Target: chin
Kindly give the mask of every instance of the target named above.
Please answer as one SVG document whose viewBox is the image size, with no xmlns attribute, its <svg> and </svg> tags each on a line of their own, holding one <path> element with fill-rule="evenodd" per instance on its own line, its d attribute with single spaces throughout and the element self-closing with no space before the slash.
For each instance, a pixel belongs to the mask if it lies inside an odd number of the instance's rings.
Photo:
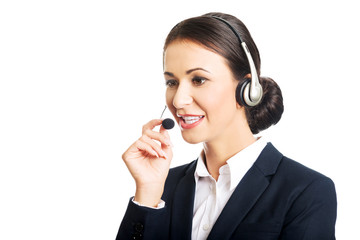
<svg viewBox="0 0 360 240">
<path fill-rule="evenodd" d="M 182 133 L 182 136 L 185 141 L 190 144 L 195 144 L 202 143 L 203 141 L 203 140 L 200 136 L 196 136 Z"/>
</svg>

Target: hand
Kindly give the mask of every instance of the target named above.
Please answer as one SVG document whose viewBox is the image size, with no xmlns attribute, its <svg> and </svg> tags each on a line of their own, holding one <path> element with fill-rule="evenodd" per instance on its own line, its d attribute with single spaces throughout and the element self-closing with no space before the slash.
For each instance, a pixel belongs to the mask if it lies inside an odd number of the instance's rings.
<svg viewBox="0 0 360 240">
<path fill-rule="evenodd" d="M 173 156 L 170 139 L 168 132 L 161 126 L 159 132 L 153 131 L 154 127 L 161 125 L 162 120 L 158 119 L 154 119 L 144 125 L 142 131 L 142 136 L 130 146 L 122 156 L 124 161 L 136 183 L 136 191 L 134 200 L 145 206 L 156 206 L 159 202 L 163 192 L 164 185 L 169 169 L 171 160 Z"/>
</svg>

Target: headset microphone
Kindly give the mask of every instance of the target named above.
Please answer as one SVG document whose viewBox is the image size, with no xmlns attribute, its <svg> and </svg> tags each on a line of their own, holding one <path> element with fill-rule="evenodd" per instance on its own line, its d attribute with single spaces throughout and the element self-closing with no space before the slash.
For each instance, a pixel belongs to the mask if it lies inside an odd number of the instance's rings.
<svg viewBox="0 0 360 240">
<path fill-rule="evenodd" d="M 163 120 L 162 125 L 165 129 L 169 130 L 173 128 L 175 124 L 173 120 L 169 118 L 167 118 Z"/>
<path fill-rule="evenodd" d="M 167 118 L 162 121 L 162 125 L 165 129 L 169 130 L 173 128 L 175 126 L 175 122 L 171 119 L 169 118 Z M 161 119 L 167 107 L 165 104 L 165 107 L 161 115 L 160 119 Z"/>
</svg>

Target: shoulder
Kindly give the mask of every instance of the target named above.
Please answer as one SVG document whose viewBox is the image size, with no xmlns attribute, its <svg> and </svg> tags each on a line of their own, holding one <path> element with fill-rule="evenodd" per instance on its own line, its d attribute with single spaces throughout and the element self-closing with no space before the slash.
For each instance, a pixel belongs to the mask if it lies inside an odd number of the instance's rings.
<svg viewBox="0 0 360 240">
<path fill-rule="evenodd" d="M 269 181 L 270 187 L 276 194 L 279 197 L 283 197 L 291 202 L 301 195 L 313 198 L 331 195 L 333 199 L 335 196 L 335 187 L 333 181 L 328 177 L 321 173 L 285 156 L 281 153 L 270 143 L 269 143 L 259 157 L 255 164 L 260 171 L 266 176 Z M 310 196 L 316 191 L 317 196 Z"/>
<path fill-rule="evenodd" d="M 305 187 L 315 182 L 327 182 L 333 184 L 332 180 L 328 177 L 323 174 L 300 163 L 296 161 L 284 156 L 281 161 L 278 168 L 278 174 L 282 177 L 284 181 L 292 182 L 297 184 L 301 184 Z"/>
<path fill-rule="evenodd" d="M 273 182 L 275 181 L 278 184 L 291 187 L 295 187 L 298 189 L 302 187 L 305 187 L 315 181 L 325 181 L 332 182 L 331 179 L 317 171 L 314 170 L 304 165 L 285 156 L 280 152 L 270 143 L 268 143 L 261 153 L 254 165 L 266 176 Z"/>
</svg>

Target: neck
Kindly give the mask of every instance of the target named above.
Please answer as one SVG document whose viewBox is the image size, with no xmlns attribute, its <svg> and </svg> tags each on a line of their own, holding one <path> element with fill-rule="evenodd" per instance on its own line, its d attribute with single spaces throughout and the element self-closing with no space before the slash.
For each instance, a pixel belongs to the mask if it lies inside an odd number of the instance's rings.
<svg viewBox="0 0 360 240">
<path fill-rule="evenodd" d="M 232 138 L 228 136 L 224 136 L 222 140 L 222 138 L 207 142 L 204 142 L 204 152 L 206 161 L 206 165 L 209 172 L 214 179 L 217 180 L 219 176 L 219 168 L 225 165 L 227 160 L 256 141 L 256 139 L 251 132 L 249 128 L 243 128 L 240 133 L 233 134 L 234 137 Z"/>
</svg>

